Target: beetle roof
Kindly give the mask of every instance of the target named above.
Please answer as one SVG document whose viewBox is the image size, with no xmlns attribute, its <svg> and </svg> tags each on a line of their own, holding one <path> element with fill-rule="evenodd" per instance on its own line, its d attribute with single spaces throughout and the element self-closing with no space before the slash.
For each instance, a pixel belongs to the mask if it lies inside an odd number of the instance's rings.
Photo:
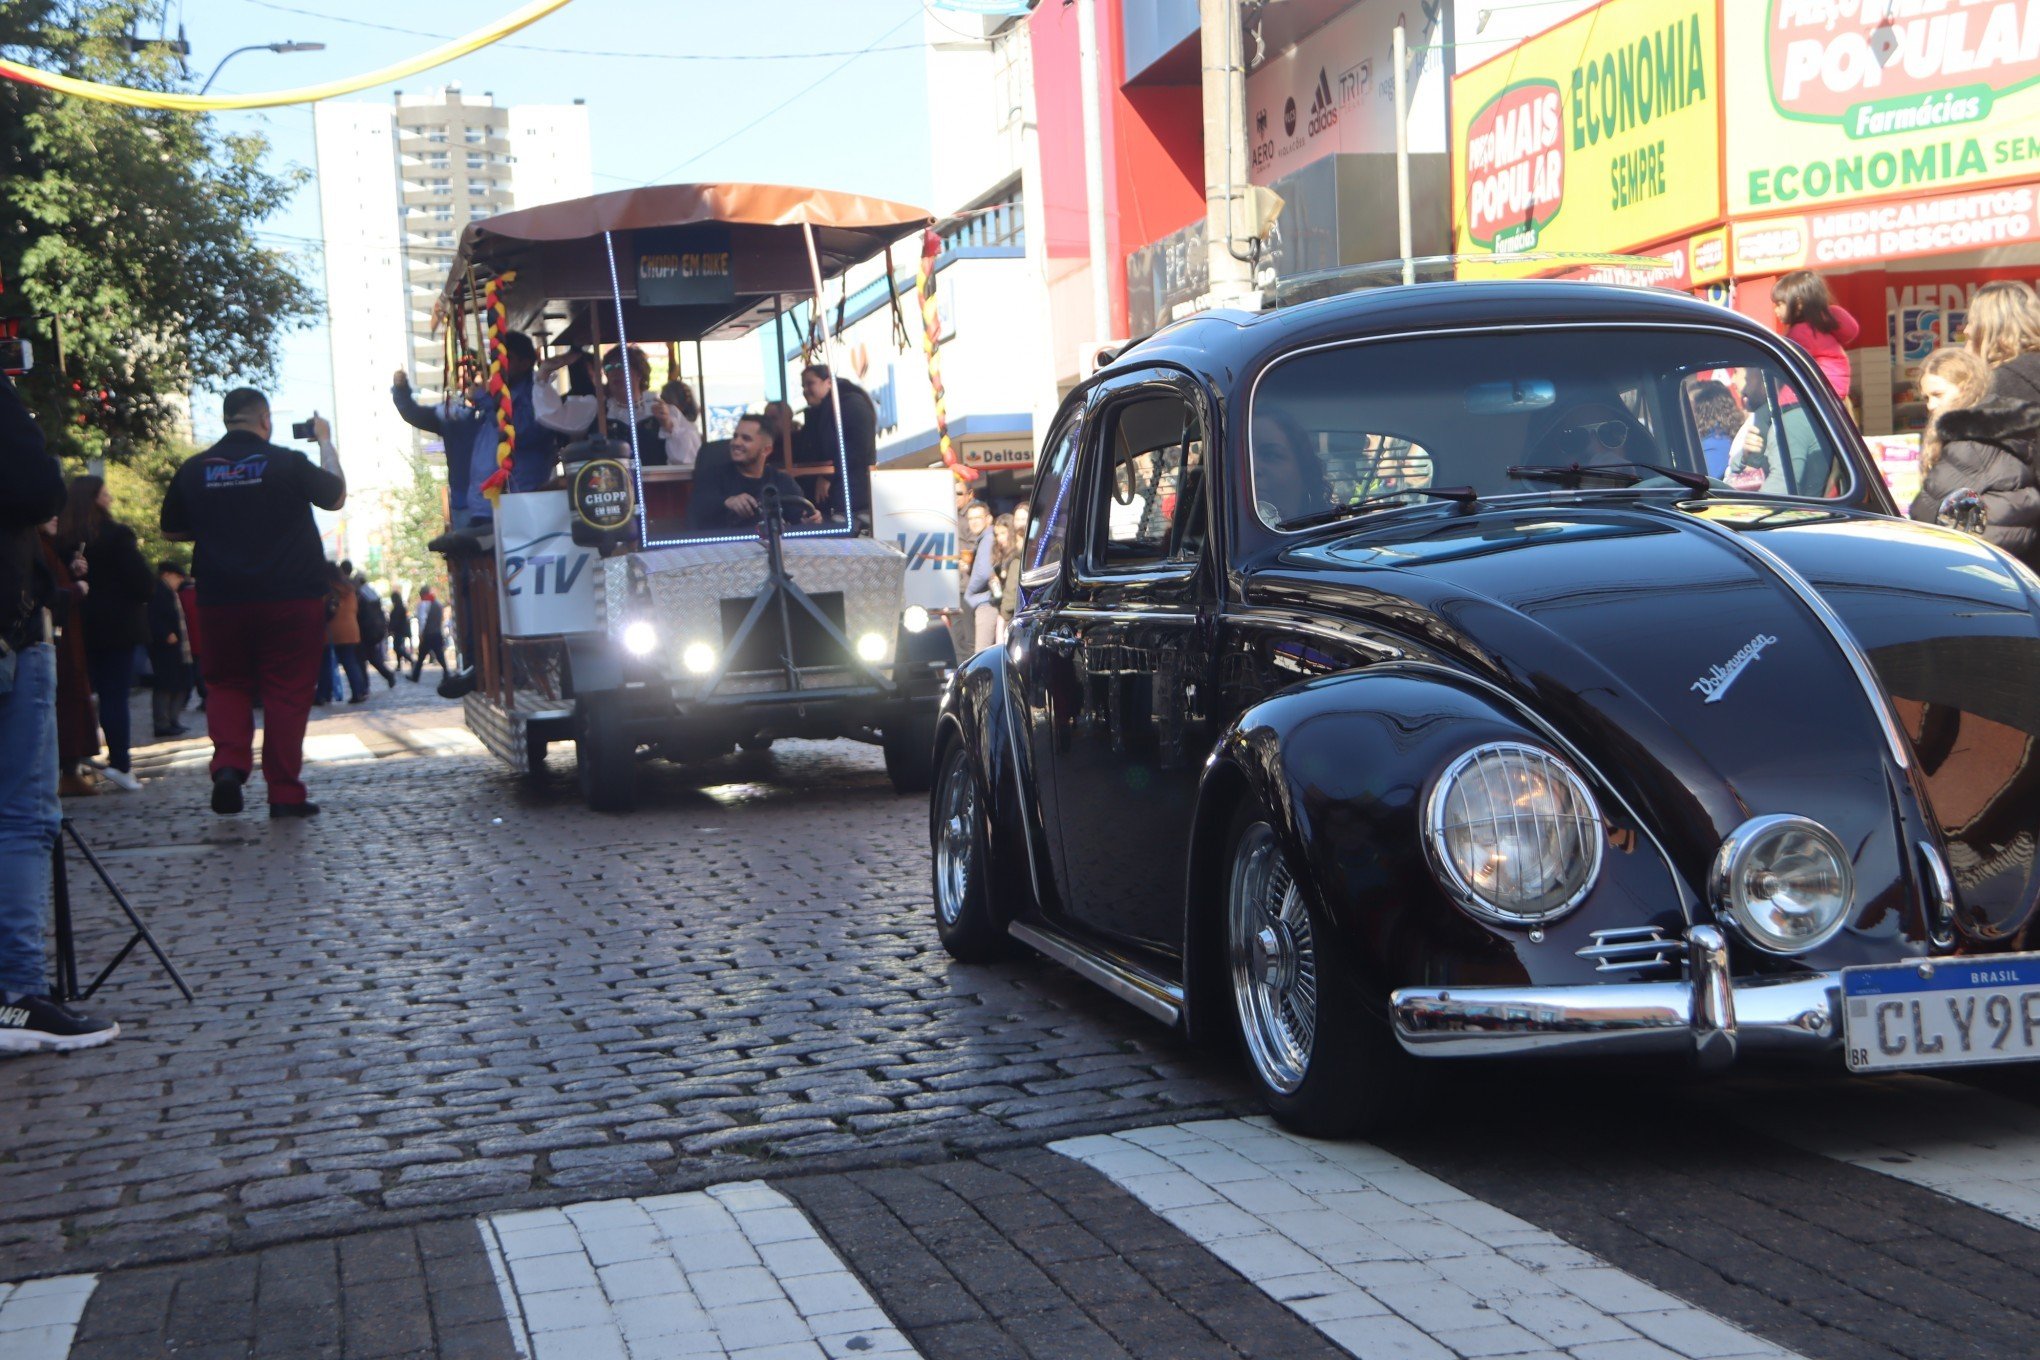
<svg viewBox="0 0 2040 1360">
<path fill-rule="evenodd" d="M 1772 333 L 1741 313 L 1666 290 L 1555 280 L 1438 282 L 1370 289 L 1256 314 L 1226 309 L 1200 313 L 1170 324 L 1126 348 L 1099 372 L 1104 376 L 1146 363 L 1173 363 L 1200 373 L 1231 369 L 1230 377 L 1251 373 L 1277 354 L 1320 341 L 1409 331 L 1492 325 L 1575 323 L 1727 326 L 1765 337 Z"/>
</svg>

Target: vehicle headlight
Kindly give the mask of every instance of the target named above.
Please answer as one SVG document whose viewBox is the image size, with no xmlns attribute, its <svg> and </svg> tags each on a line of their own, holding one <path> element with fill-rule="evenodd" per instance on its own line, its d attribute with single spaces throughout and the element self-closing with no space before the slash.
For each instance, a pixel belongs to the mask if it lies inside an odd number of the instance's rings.
<svg viewBox="0 0 2040 1360">
<path fill-rule="evenodd" d="M 689 673 L 697 675 L 706 675 L 714 669 L 717 657 L 715 649 L 707 643 L 697 641 L 686 646 L 682 653 L 682 665 Z"/>
<path fill-rule="evenodd" d="M 1723 843 L 1710 873 L 1710 894 L 1718 911 L 1755 946 L 1779 953 L 1800 953 L 1831 937 L 1844 923 L 1853 898 L 1853 870 L 1845 847 L 1832 832 L 1815 822 L 1798 816 L 1768 815 L 1744 823 Z"/>
<path fill-rule="evenodd" d="M 911 605 L 904 610 L 902 616 L 902 625 L 907 632 L 917 634 L 924 632 L 930 624 L 930 614 L 923 606 Z"/>
<path fill-rule="evenodd" d="M 1603 833 L 1597 805 L 1585 782 L 1571 767 L 1547 751 L 1521 743 L 1499 742 L 1478 746 L 1456 759 L 1435 783 L 1426 805 L 1426 843 L 1442 882 L 1460 903 L 1474 914 L 1510 925 L 1528 925 L 1550 920 L 1577 906 L 1596 876 L 1603 852 Z"/>
<path fill-rule="evenodd" d="M 884 659 L 888 647 L 885 638 L 877 633 L 865 633 L 856 640 L 856 652 L 860 659 L 868 663 L 877 663 Z"/>
<path fill-rule="evenodd" d="M 635 620 L 626 625 L 622 634 L 623 646 L 634 656 L 643 657 L 649 655 L 657 645 L 657 634 L 653 624 L 643 620 Z"/>
</svg>

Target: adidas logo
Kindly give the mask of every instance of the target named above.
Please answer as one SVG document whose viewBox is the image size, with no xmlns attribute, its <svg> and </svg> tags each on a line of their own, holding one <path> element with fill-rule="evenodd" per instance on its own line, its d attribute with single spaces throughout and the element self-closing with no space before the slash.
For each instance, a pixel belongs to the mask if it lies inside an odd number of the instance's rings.
<svg viewBox="0 0 2040 1360">
<path fill-rule="evenodd" d="M 1314 136 L 1336 125 L 1338 114 L 1326 69 L 1321 67 L 1316 81 L 1307 128 L 1308 135 Z"/>
</svg>

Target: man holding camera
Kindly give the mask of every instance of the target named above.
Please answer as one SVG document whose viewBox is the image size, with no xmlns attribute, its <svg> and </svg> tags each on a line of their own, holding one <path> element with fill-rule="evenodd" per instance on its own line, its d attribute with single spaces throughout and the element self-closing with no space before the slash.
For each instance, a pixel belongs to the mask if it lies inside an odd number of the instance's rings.
<svg viewBox="0 0 2040 1360">
<path fill-rule="evenodd" d="M 253 699 L 259 688 L 264 712 L 263 767 L 271 819 L 315 816 L 301 779 L 303 740 L 326 636 L 327 562 L 311 509 L 339 510 L 347 491 L 327 422 L 316 415 L 293 432 L 319 446 L 317 467 L 302 452 L 272 444 L 271 412 L 263 394 L 243 387 L 227 394 L 223 403 L 224 438 L 177 469 L 164 500 L 160 525 L 168 538 L 192 540 L 205 651 L 202 659 L 208 691 L 208 724 L 214 745 L 211 806 L 217 814 L 235 814 L 243 808 L 242 788 L 253 768 Z"/>
</svg>

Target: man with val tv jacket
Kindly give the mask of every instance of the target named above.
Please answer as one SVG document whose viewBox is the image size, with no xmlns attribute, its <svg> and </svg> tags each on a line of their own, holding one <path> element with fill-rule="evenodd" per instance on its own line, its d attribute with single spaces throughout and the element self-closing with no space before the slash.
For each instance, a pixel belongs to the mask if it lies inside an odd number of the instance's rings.
<svg viewBox="0 0 2040 1360">
<path fill-rule="evenodd" d="M 259 683 L 264 713 L 263 769 L 272 819 L 316 815 L 301 779 L 303 740 L 326 637 L 327 567 L 311 508 L 339 510 L 346 500 L 346 485 L 326 422 L 315 415 L 311 423 L 321 458 L 317 467 L 299 451 L 271 444 L 271 411 L 263 394 L 243 387 L 227 393 L 223 405 L 224 437 L 177 469 L 164 500 L 160 525 L 168 538 L 194 540 L 208 695 L 208 724 L 214 745 L 211 808 L 222 815 L 242 811 L 242 788 L 253 767 L 253 697 Z"/>
</svg>

